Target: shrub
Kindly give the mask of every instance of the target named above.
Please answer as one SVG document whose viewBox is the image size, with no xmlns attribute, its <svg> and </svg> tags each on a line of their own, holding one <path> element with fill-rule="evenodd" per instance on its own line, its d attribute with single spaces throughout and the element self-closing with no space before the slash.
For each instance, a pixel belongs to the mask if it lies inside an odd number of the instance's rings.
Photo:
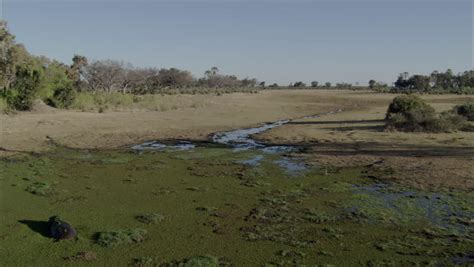
<svg viewBox="0 0 474 267">
<path fill-rule="evenodd" d="M 54 107 L 61 108 L 68 108 L 73 104 L 76 94 L 76 92 L 72 85 L 73 84 L 67 84 L 63 86 L 56 89 L 53 94 L 51 101 Z"/>
<path fill-rule="evenodd" d="M 445 112 L 440 115 L 436 114 L 435 110 L 419 97 L 414 95 L 405 95 L 401 96 L 397 96 L 389 106 L 386 116 L 387 126 L 388 129 L 393 129 L 406 131 L 437 132 L 449 132 L 454 131 L 463 126 L 465 120 L 460 116 L 456 114 L 448 112 Z"/>
<path fill-rule="evenodd" d="M 123 244 L 139 243 L 144 241 L 147 231 L 142 229 L 136 229 L 122 230 L 114 231 L 110 231 L 100 232 L 96 234 L 96 243 L 104 247 L 114 247 Z"/>
<path fill-rule="evenodd" d="M 463 117 L 459 115 L 452 112 L 443 112 L 436 118 L 432 120 L 426 122 L 426 125 L 424 131 L 431 132 L 439 133 L 440 132 L 452 132 L 457 130 L 463 127 L 465 123 L 466 119 Z"/>
<path fill-rule="evenodd" d="M 467 103 L 460 105 L 456 106 L 454 109 L 456 113 L 462 116 L 467 118 L 467 120 L 472 121 L 474 121 L 474 100 Z"/>
<path fill-rule="evenodd" d="M 26 110 L 30 110 L 32 106 L 40 80 L 40 75 L 39 71 L 35 70 L 25 67 L 19 67 L 16 73 L 16 79 L 12 87 L 9 91 L 6 96 L 7 104 L 12 109 L 25 111 Z"/>
<path fill-rule="evenodd" d="M 403 95 L 395 97 L 389 107 L 386 115 L 387 125 L 390 128 L 394 128 L 399 130 L 414 131 L 421 131 L 425 128 L 425 124 L 429 121 L 432 121 L 436 116 L 435 110 L 419 97 L 414 95 Z"/>
</svg>

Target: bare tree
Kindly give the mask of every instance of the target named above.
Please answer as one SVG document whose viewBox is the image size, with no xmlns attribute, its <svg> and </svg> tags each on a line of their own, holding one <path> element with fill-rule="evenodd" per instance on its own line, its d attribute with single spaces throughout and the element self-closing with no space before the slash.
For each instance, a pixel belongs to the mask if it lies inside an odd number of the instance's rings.
<svg viewBox="0 0 474 267">
<path fill-rule="evenodd" d="M 120 61 L 110 60 L 98 60 L 100 61 L 95 61 L 85 67 L 84 72 L 84 78 L 87 83 L 89 87 L 92 91 L 97 91 L 102 90 L 106 92 L 110 92 L 116 89 L 121 87 L 122 81 L 124 77 L 124 63 Z"/>
</svg>

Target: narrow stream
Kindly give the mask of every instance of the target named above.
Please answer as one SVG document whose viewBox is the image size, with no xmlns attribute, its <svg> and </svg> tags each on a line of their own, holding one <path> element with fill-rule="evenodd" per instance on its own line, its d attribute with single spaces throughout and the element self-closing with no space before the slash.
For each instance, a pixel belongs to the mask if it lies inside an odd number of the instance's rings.
<svg viewBox="0 0 474 267">
<path fill-rule="evenodd" d="M 246 128 L 223 132 L 216 133 L 211 137 L 211 141 L 216 144 L 229 146 L 236 153 L 241 151 L 254 150 L 260 154 L 246 160 L 239 161 L 238 163 L 253 166 L 258 166 L 261 162 L 265 160 L 265 154 L 280 154 L 281 158 L 272 162 L 282 168 L 287 174 L 292 175 L 300 174 L 307 170 L 306 164 L 299 158 L 284 156 L 284 153 L 298 151 L 299 147 L 288 145 L 270 145 L 256 141 L 252 136 L 284 125 L 292 121 L 287 119 L 264 124 L 258 127 Z M 197 145 L 189 141 L 180 141 L 170 145 L 165 144 L 158 141 L 151 141 L 132 146 L 132 149 L 140 151 L 147 150 L 193 150 Z M 322 115 L 328 115 L 343 111 L 342 108 L 335 111 L 328 112 Z M 304 116 L 303 119 L 314 118 L 319 118 L 321 115 Z"/>
</svg>

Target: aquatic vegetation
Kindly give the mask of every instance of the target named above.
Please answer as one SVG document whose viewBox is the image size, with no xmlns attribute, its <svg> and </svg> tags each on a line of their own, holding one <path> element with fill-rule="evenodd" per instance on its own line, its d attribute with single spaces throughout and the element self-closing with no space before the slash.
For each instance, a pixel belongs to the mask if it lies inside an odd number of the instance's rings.
<svg viewBox="0 0 474 267">
<path fill-rule="evenodd" d="M 53 194 L 54 191 L 50 183 L 46 182 L 35 182 L 27 187 L 26 190 L 26 191 L 31 193 L 35 195 L 44 196 L 48 196 L 52 194 Z"/>
<path fill-rule="evenodd" d="M 139 243 L 144 241 L 147 231 L 143 229 L 136 228 L 136 229 L 121 230 L 115 231 L 108 231 L 100 232 L 96 234 L 96 243 L 104 247 L 114 247 L 123 244 Z"/>
<path fill-rule="evenodd" d="M 53 152 L 12 161 L 0 160 L 0 167 L 4 173 L 0 182 L 2 189 L 2 214 L 6 223 L 0 225 L 0 240 L 8 240 L 12 247 L 25 247 L 21 251 L 0 246 L 0 255 L 9 266 L 32 264 L 31 256 L 40 264 L 64 265 L 64 260 L 82 262 L 92 261 L 97 265 L 182 266 L 194 266 L 184 264 L 217 264 L 221 266 L 299 266 L 326 266 L 365 265 L 402 264 L 419 265 L 428 262 L 450 265 L 455 259 L 461 261 L 469 257 L 473 242 L 474 227 L 469 219 L 473 217 L 474 198 L 472 193 L 457 190 L 433 192 L 421 191 L 391 184 L 384 184 L 367 177 L 366 168 L 332 169 L 327 173 L 320 169 L 309 169 L 302 175 L 290 176 L 272 162 L 282 156 L 268 153 L 258 166 L 243 165 L 237 161 L 251 158 L 259 153 L 254 151 L 233 152 L 232 148 L 211 147 L 195 147 L 192 152 L 178 150 L 131 152 L 127 150 L 107 151 L 81 151 L 62 149 Z M 36 224 L 25 225 L 17 221 L 46 217 L 44 213 L 50 210 L 72 221 L 81 236 L 73 242 L 48 243 Z M 47 177 L 49 186 L 55 193 L 40 198 L 25 190 L 43 177 Z M 220 257 L 193 259 L 190 255 L 209 255 Z M 77 250 L 95 252 L 96 258 L 87 253 L 77 254 Z M 378 175 L 374 169 L 370 175 Z"/>
<path fill-rule="evenodd" d="M 189 258 L 179 261 L 175 261 L 164 264 L 164 266 L 175 267 L 219 267 L 220 265 L 219 259 L 213 256 L 195 256 L 190 258 Z M 221 265 L 225 266 L 227 265 L 223 264 Z"/>
<path fill-rule="evenodd" d="M 217 210 L 218 209 L 214 207 L 200 206 L 201 207 L 196 207 L 195 209 L 196 211 L 205 212 L 209 212 Z"/>
<path fill-rule="evenodd" d="M 151 257 L 139 257 L 141 258 L 136 258 L 132 259 L 132 260 L 129 265 L 132 266 L 138 266 L 136 267 L 145 266 L 152 266 L 156 265 L 155 262 L 155 260 Z"/>
<path fill-rule="evenodd" d="M 97 258 L 98 258 L 96 253 L 92 251 L 80 251 L 74 255 L 65 257 L 63 259 L 67 261 L 83 261 L 88 262 L 97 260 Z"/>
<path fill-rule="evenodd" d="M 332 216 L 323 211 L 318 211 L 314 209 L 310 209 L 306 211 L 305 212 L 304 219 L 315 223 L 323 223 L 334 222 L 338 219 L 337 218 L 336 216 Z"/>
<path fill-rule="evenodd" d="M 166 217 L 165 215 L 157 213 L 146 213 L 148 214 L 143 214 L 135 216 L 135 219 L 140 222 L 146 224 L 155 224 L 164 220 Z"/>
</svg>

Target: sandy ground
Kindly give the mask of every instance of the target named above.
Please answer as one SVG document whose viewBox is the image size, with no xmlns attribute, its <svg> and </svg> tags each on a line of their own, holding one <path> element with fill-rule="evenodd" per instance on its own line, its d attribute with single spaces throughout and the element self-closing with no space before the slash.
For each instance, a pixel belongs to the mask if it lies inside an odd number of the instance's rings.
<svg viewBox="0 0 474 267">
<path fill-rule="evenodd" d="M 97 113 L 57 110 L 39 107 L 32 112 L 24 112 L 12 115 L 0 115 L 0 148 L 3 154 L 8 154 L 12 151 L 39 152 L 50 149 L 52 143 L 75 148 L 115 148 L 155 139 L 177 139 L 208 140 L 210 134 L 214 132 L 258 125 L 262 123 L 282 119 L 296 119 L 291 123 L 260 135 L 257 137 L 270 143 L 299 144 L 308 147 L 307 157 L 309 162 L 316 164 L 342 167 L 368 165 L 379 162 L 370 166 L 376 169 L 383 169 L 388 174 L 380 179 L 394 179 L 419 187 L 435 188 L 440 186 L 474 188 L 474 168 L 472 162 L 474 155 L 474 135 L 471 131 L 446 134 L 390 133 L 384 131 L 382 120 L 388 104 L 395 95 L 389 94 L 376 94 L 367 92 L 311 90 L 276 90 L 251 94 L 237 93 L 220 96 L 208 95 L 198 95 L 162 96 L 176 109 L 165 111 L 130 111 Z M 455 104 L 465 102 L 473 97 L 450 95 L 430 95 L 423 97 L 439 111 L 451 109 Z M 320 114 L 343 108 L 343 112 L 312 119 L 297 119 L 310 115 Z"/>
</svg>

